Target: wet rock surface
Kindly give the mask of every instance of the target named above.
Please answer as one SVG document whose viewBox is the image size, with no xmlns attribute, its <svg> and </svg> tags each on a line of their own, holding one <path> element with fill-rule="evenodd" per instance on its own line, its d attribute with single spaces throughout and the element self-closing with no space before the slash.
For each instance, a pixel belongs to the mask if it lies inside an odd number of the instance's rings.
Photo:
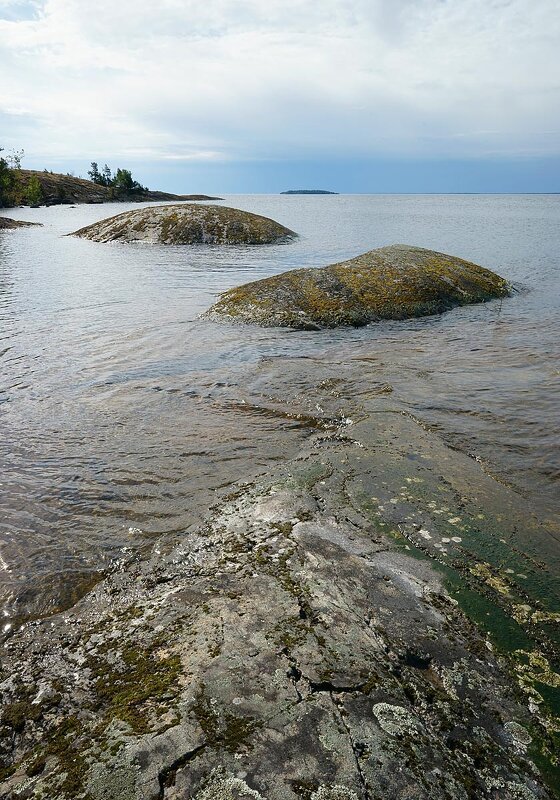
<svg viewBox="0 0 560 800">
<path fill-rule="evenodd" d="M 36 223 L 24 221 L 16 220 L 6 217 L 0 216 L 0 231 L 5 230 L 10 230 L 20 228 L 30 227 L 37 226 L 41 226 L 41 223 Z"/>
<path fill-rule="evenodd" d="M 144 208 L 131 211 L 101 221 L 76 231 L 73 235 L 99 242 L 141 242 L 176 245 L 197 244 L 267 244 L 292 240 L 296 234 L 273 220 L 258 215 L 232 208 L 210 205 L 203 206 L 184 204 Z"/>
<path fill-rule="evenodd" d="M 457 306 L 508 296 L 510 288 L 505 280 L 489 270 L 456 257 L 421 248 L 404 245 L 395 245 L 370 251 L 350 260 L 318 269 L 293 270 L 232 289 L 224 293 L 205 315 L 210 319 L 260 324 L 267 327 L 280 326 L 302 329 L 331 328 L 344 325 L 357 327 L 382 319 L 403 319 L 439 313 Z"/>
<path fill-rule="evenodd" d="M 25 625 L 6 641 L 2 653 L 0 726 L 2 767 L 1 798 L 151 799 L 378 800 L 386 798 L 425 800 L 525 800 L 550 797 L 532 760 L 533 754 L 551 755 L 553 729 L 532 677 L 552 686 L 558 676 L 547 667 L 555 647 L 533 605 L 517 622 L 511 617 L 519 603 L 515 570 L 504 573 L 482 559 L 490 545 L 506 552 L 515 525 L 525 525 L 530 539 L 532 523 L 511 493 L 403 415 L 376 413 L 355 424 L 316 432 L 302 455 L 257 485 L 244 485 L 217 504 L 206 521 L 173 550 L 109 576 L 68 612 Z M 528 649 L 517 670 L 463 614 L 447 580 L 452 573 L 489 602 L 526 637 Z M 513 556 L 531 568 L 531 549 Z M 509 501 L 513 523 L 502 516 Z"/>
</svg>

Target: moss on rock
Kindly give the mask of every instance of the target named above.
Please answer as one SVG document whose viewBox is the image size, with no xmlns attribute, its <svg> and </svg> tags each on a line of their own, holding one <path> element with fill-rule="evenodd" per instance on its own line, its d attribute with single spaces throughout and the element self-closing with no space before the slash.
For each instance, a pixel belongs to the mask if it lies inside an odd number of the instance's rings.
<svg viewBox="0 0 560 800">
<path fill-rule="evenodd" d="M 382 319 L 403 319 L 444 312 L 454 307 L 506 296 L 511 292 L 508 282 L 489 270 L 456 257 L 421 248 L 404 245 L 395 245 L 370 251 L 353 259 L 318 269 L 309 268 L 291 271 L 237 287 L 225 292 L 206 314 L 209 319 L 255 323 L 265 327 L 282 326 L 300 329 L 331 328 L 344 325 L 358 327 Z"/>
<path fill-rule="evenodd" d="M 169 700 L 163 700 L 169 695 L 173 696 L 177 691 L 177 682 L 181 672 L 179 655 L 160 657 L 157 653 L 157 644 L 152 644 L 151 648 L 144 651 L 131 646 L 125 647 L 121 654 L 122 667 L 110 669 L 108 662 L 91 660 L 89 665 L 93 673 L 98 673 L 95 683 L 96 700 L 100 710 L 104 710 L 106 717 L 110 720 L 117 718 L 130 725 L 131 729 L 139 733 L 145 733 L 151 730 L 152 716 L 157 718 L 159 706 L 163 703 L 169 706 Z"/>
<path fill-rule="evenodd" d="M 266 244 L 287 241 L 295 237 L 295 233 L 271 219 L 237 209 L 211 205 L 183 204 L 142 208 L 120 214 L 85 227 L 71 234 L 98 242 L 120 241 L 125 242 L 140 242 L 175 245 L 196 244 Z"/>
</svg>

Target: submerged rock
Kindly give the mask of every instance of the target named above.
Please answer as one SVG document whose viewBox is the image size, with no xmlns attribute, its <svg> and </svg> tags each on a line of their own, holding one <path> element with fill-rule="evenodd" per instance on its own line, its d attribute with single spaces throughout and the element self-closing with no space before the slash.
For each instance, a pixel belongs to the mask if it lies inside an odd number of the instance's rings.
<svg viewBox="0 0 560 800">
<path fill-rule="evenodd" d="M 22 221 L 0 216 L 0 231 L 4 230 L 8 230 L 20 228 L 24 227 L 41 226 L 41 224 L 32 222 Z"/>
<path fill-rule="evenodd" d="M 73 235 L 99 242 L 122 241 L 178 245 L 185 244 L 267 244 L 287 241 L 297 236 L 294 232 L 268 218 L 236 209 L 211 205 L 202 206 L 183 204 L 136 209 L 98 222 L 76 231 Z"/>
<path fill-rule="evenodd" d="M 444 312 L 456 306 L 480 302 L 508 295 L 511 291 L 507 281 L 489 270 L 454 256 L 407 245 L 394 245 L 373 250 L 347 261 L 320 268 L 309 268 L 290 271 L 238 287 L 225 292 L 206 314 L 208 318 L 259 324 L 266 327 L 283 326 L 299 329 L 331 328 L 344 325 L 357 327 L 382 319 L 403 319 Z"/>
</svg>

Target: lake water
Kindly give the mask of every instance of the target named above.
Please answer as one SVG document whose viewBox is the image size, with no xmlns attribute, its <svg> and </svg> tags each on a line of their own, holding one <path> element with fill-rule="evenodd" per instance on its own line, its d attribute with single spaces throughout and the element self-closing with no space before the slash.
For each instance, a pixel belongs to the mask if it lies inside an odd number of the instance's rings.
<svg viewBox="0 0 560 800">
<path fill-rule="evenodd" d="M 542 518 L 553 519 L 559 508 L 560 447 L 558 395 L 560 372 L 560 196 L 236 196 L 226 196 L 224 204 L 270 216 L 301 234 L 295 243 L 262 247 L 184 247 L 105 245 L 64 236 L 84 225 L 134 207 L 123 204 L 12 210 L 5 215 L 40 222 L 45 226 L 0 234 L 0 603 L 5 619 L 49 612 L 79 596 L 102 571 L 178 539 L 237 480 L 248 481 L 297 452 L 313 428 L 313 417 L 339 418 L 359 412 L 359 399 L 383 392 L 390 403 L 432 427 L 451 444 L 479 459 L 487 470 L 522 494 Z M 222 289 L 299 266 L 319 266 L 354 256 L 369 249 L 398 242 L 449 252 L 496 270 L 520 290 L 511 298 L 409 322 L 383 322 L 358 330 L 300 332 L 215 324 L 197 319 Z"/>
</svg>

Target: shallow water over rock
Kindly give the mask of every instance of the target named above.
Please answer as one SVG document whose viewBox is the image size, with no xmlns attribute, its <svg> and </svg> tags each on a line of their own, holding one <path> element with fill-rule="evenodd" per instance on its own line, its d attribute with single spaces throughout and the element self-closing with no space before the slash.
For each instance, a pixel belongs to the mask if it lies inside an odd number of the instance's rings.
<svg viewBox="0 0 560 800">
<path fill-rule="evenodd" d="M 292 243 L 257 248 L 181 247 L 103 244 L 64 237 L 71 231 L 126 209 L 124 205 L 12 210 L 10 216 L 43 223 L 44 227 L 5 232 L 0 239 L 0 354 L 1 568 L 3 609 L 7 626 L 14 615 L 43 613 L 69 603 L 103 571 L 157 547 L 165 550 L 178 540 L 236 480 L 250 480 L 296 452 L 315 427 L 359 418 L 361 400 L 379 396 L 390 407 L 410 413 L 456 446 L 482 461 L 486 469 L 524 494 L 541 518 L 551 520 L 558 507 L 559 445 L 557 427 L 559 249 L 559 197 L 424 196 L 240 197 L 226 197 L 226 204 L 269 216 L 302 235 Z M 386 322 L 362 329 L 311 333 L 217 325 L 197 318 L 219 293 L 232 286 L 297 267 L 319 266 L 352 257 L 366 250 L 403 240 L 460 256 L 493 269 L 522 289 L 515 297 L 408 322 Z"/>
</svg>

